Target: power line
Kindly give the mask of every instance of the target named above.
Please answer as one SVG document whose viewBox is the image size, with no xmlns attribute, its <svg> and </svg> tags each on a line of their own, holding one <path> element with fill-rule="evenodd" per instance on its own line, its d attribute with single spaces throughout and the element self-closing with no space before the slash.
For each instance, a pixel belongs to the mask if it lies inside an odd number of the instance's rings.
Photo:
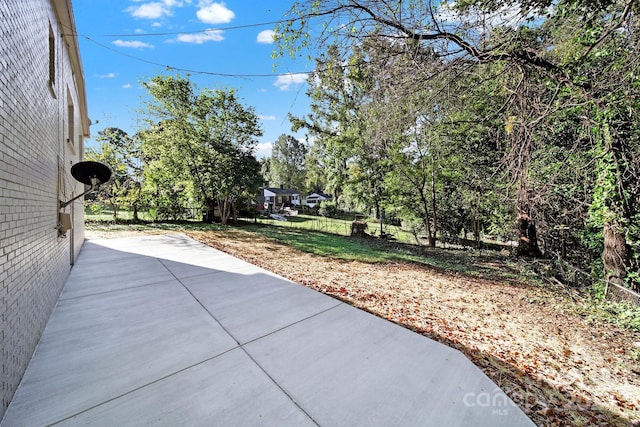
<svg viewBox="0 0 640 427">
<path fill-rule="evenodd" d="M 223 77 L 247 78 L 256 77 L 283 77 L 300 74 L 308 74 L 313 71 L 295 72 L 262 74 L 258 73 L 250 73 L 246 74 L 236 73 L 226 73 L 198 70 L 193 70 L 160 63 L 137 56 L 126 53 L 94 40 L 92 37 L 135 37 L 158 36 L 205 33 L 215 31 L 243 29 L 278 24 L 303 19 L 307 16 L 296 18 L 241 25 L 200 30 L 173 32 L 147 33 L 136 34 L 132 33 L 114 34 L 108 34 L 91 36 L 70 31 L 61 35 L 65 36 L 80 37 L 102 48 L 131 59 L 152 65 L 162 67 L 168 70 L 173 70 L 193 74 L 209 75 Z M 66 30 L 73 30 L 69 26 Z"/>
<path fill-rule="evenodd" d="M 283 77 L 300 74 L 307 74 L 314 71 L 279 73 L 262 74 L 254 73 L 256 74 L 224 73 L 209 71 L 195 70 L 178 67 L 149 60 L 133 55 L 120 51 L 102 43 L 98 42 L 87 36 L 80 36 L 84 39 L 102 48 L 131 59 L 148 64 L 165 68 L 168 70 L 173 70 L 193 74 L 209 75 L 223 77 L 247 78 L 256 77 Z"/>
<path fill-rule="evenodd" d="M 199 30 L 172 32 L 137 33 L 108 34 L 94 35 L 92 37 L 148 37 L 163 36 L 185 34 L 191 34 L 204 33 L 214 31 L 222 31 L 242 29 L 275 25 L 291 21 L 289 20 L 280 20 L 274 21 L 267 22 L 224 27 L 210 28 Z M 89 37 L 89 35 L 74 33 L 76 34 L 67 34 L 81 37 Z"/>
</svg>

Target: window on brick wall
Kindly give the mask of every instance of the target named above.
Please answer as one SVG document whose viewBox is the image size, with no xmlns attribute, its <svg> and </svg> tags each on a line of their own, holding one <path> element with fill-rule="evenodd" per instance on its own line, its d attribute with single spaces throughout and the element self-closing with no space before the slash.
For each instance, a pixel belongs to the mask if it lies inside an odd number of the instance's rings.
<svg viewBox="0 0 640 427">
<path fill-rule="evenodd" d="M 49 41 L 48 39 L 49 47 L 49 86 L 55 97 L 56 66 L 56 50 L 55 35 L 52 27 L 49 23 Z"/>
<path fill-rule="evenodd" d="M 67 90 L 67 125 L 68 123 L 67 130 L 67 142 L 74 146 L 75 143 L 75 122 L 74 117 L 75 113 L 74 108 L 73 99 L 69 90 Z"/>
</svg>

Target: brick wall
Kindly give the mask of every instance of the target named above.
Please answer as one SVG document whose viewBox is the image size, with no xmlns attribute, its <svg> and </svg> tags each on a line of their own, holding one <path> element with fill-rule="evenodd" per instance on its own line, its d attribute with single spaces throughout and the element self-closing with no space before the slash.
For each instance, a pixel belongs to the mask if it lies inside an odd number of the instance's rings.
<svg viewBox="0 0 640 427">
<path fill-rule="evenodd" d="M 83 85 L 82 70 L 71 59 L 75 45 L 64 36 L 60 21 L 69 25 L 68 0 L 11 0 L 0 2 L 0 302 L 1 400 L 0 415 L 1 419 L 23 375 L 83 240 L 83 225 L 82 203 L 75 203 L 65 209 L 74 217 L 74 229 L 61 238 L 57 231 L 59 199 L 67 199 L 84 190 L 69 175 L 70 166 L 81 159 L 83 138 L 87 131 L 84 86 L 79 90 L 75 85 L 78 80 Z"/>
</svg>

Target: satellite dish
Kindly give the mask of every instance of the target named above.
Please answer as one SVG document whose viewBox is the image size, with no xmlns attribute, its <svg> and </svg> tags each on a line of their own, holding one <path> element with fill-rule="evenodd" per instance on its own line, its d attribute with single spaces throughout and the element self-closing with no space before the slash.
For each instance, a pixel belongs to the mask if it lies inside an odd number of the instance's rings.
<svg viewBox="0 0 640 427">
<path fill-rule="evenodd" d="M 96 185 L 100 185 L 106 182 L 110 179 L 112 173 L 110 168 L 106 165 L 102 163 L 93 161 L 84 161 L 74 164 L 71 168 L 71 175 L 78 181 L 86 185 L 94 186 Z"/>
<path fill-rule="evenodd" d="M 63 208 L 67 206 L 72 202 L 92 191 L 97 187 L 109 181 L 111 177 L 112 173 L 111 169 L 106 165 L 102 163 L 93 161 L 83 161 L 75 164 L 71 167 L 71 175 L 78 181 L 91 187 L 88 190 L 66 202 L 60 201 L 60 207 Z"/>
</svg>

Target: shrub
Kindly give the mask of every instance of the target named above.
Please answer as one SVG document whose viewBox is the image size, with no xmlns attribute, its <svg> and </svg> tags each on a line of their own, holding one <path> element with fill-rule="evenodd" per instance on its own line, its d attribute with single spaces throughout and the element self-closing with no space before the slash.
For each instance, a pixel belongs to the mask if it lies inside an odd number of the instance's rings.
<svg viewBox="0 0 640 427">
<path fill-rule="evenodd" d="M 322 216 L 330 218 L 337 218 L 339 212 L 337 206 L 334 202 L 324 201 L 326 202 L 321 203 L 321 204 L 318 210 L 318 213 Z"/>
</svg>

